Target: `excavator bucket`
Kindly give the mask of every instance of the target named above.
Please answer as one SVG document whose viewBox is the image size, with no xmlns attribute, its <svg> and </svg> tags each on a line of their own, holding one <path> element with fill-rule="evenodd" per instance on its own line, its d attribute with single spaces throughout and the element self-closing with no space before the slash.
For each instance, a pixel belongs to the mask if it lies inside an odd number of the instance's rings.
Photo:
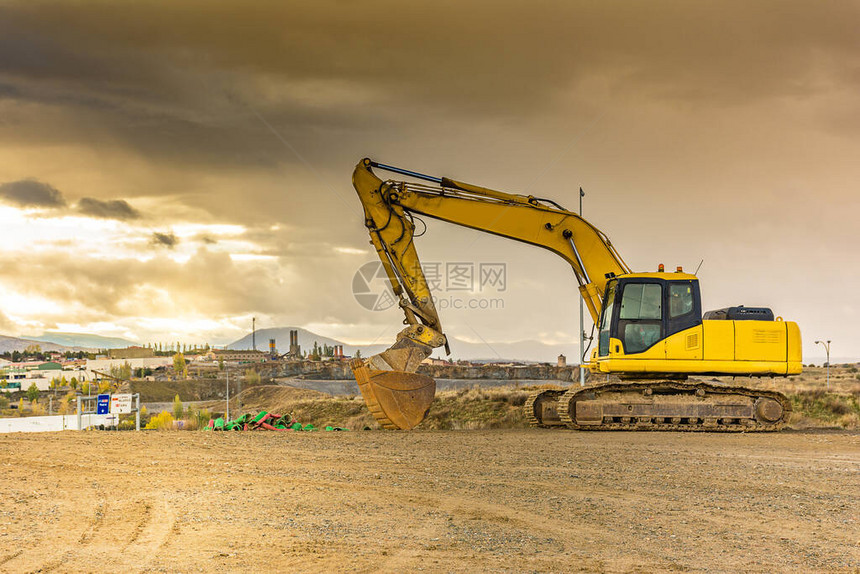
<svg viewBox="0 0 860 574">
<path fill-rule="evenodd" d="M 429 355 L 430 348 L 402 338 L 389 349 L 368 359 L 354 359 L 350 364 L 362 395 L 368 408 L 382 428 L 394 430 L 410 430 L 424 420 L 435 395 L 436 381 L 431 377 L 414 372 L 422 360 Z"/>
<path fill-rule="evenodd" d="M 409 430 L 423 421 L 435 396 L 435 380 L 429 376 L 401 371 L 380 371 L 361 367 L 354 372 L 362 395 L 371 413 L 383 428 L 394 430 Z"/>
</svg>

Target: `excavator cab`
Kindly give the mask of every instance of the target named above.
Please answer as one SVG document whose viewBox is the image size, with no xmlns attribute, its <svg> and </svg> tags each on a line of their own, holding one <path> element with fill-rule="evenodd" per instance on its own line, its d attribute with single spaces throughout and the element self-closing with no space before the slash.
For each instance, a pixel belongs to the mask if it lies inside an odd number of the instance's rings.
<svg viewBox="0 0 860 574">
<path fill-rule="evenodd" d="M 607 279 L 598 327 L 598 344 L 592 355 L 590 369 L 594 372 L 619 375 L 624 378 L 641 378 L 657 376 L 682 379 L 690 374 L 722 376 L 761 376 L 798 374 L 801 369 L 801 338 L 796 323 L 784 321 L 767 308 L 739 306 L 703 313 L 698 278 L 680 271 L 673 273 L 631 273 Z"/>
<path fill-rule="evenodd" d="M 657 345 L 669 336 L 702 324 L 702 311 L 699 284 L 695 276 L 681 273 L 654 273 L 650 274 L 633 274 L 611 279 L 607 284 L 599 326 L 598 357 L 607 357 L 616 353 L 631 355 L 645 352 Z"/>
</svg>

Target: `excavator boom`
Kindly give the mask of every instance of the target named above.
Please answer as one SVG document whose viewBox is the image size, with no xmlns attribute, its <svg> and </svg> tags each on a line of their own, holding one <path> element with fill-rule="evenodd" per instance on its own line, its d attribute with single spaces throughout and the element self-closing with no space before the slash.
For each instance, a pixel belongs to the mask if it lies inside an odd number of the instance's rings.
<svg viewBox="0 0 860 574">
<path fill-rule="evenodd" d="M 530 196 L 509 194 L 443 178 L 437 178 L 377 163 L 365 157 L 353 171 L 353 185 L 363 205 L 366 226 L 408 326 L 398 335 L 396 343 L 389 349 L 368 359 L 355 359 L 351 365 L 360 389 L 372 413 L 383 428 L 410 429 L 423 420 L 435 394 L 435 380 L 414 372 L 422 360 L 429 357 L 435 347 L 448 346 L 435 305 L 415 247 L 413 213 L 495 234 L 553 251 L 570 264 L 592 317 L 596 321 L 602 309 L 602 299 L 607 279 L 614 274 L 629 273 L 629 269 L 614 249 L 606 236 L 585 220 L 553 203 Z M 434 183 L 430 185 L 380 179 L 373 171 L 374 167 Z"/>
</svg>

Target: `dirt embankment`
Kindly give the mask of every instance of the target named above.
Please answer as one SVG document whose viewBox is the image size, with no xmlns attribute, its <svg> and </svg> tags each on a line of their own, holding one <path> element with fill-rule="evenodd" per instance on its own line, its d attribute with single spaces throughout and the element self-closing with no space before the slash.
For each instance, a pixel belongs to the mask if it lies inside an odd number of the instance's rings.
<svg viewBox="0 0 860 574">
<path fill-rule="evenodd" d="M 808 368 L 802 376 L 787 378 L 725 378 L 722 382 L 780 391 L 789 396 L 794 410 L 788 425 L 794 429 L 829 427 L 842 428 L 860 428 L 860 374 L 854 364 L 831 368 L 829 387 L 823 368 Z M 303 422 L 321 426 L 331 425 L 352 428 L 377 427 L 365 406 L 360 395 L 332 397 L 323 393 L 281 385 L 263 385 L 248 387 L 247 382 L 231 377 L 231 414 L 261 410 L 294 414 Z M 438 392 L 422 429 L 526 428 L 521 408 L 526 396 L 536 387 L 518 387 L 516 383 L 506 387 L 481 387 L 483 379 L 475 379 L 471 388 Z M 134 382 L 135 392 L 141 392 L 143 402 L 171 402 L 177 393 L 182 401 L 213 401 L 199 406 L 215 413 L 225 412 L 225 381 L 205 380 L 198 381 L 162 382 Z M 556 371 L 529 372 L 528 376 L 549 375 Z M 241 397 L 236 396 L 241 386 Z"/>
<path fill-rule="evenodd" d="M 570 381 L 579 378 L 579 368 L 572 366 L 559 367 L 547 364 L 534 364 L 513 366 L 489 364 L 483 365 L 424 365 L 419 365 L 418 372 L 439 379 L 510 380 L 545 380 Z M 326 380 L 354 380 L 348 361 L 283 361 L 275 364 L 264 364 L 258 367 L 263 378 L 278 378 L 295 377 Z"/>
</svg>

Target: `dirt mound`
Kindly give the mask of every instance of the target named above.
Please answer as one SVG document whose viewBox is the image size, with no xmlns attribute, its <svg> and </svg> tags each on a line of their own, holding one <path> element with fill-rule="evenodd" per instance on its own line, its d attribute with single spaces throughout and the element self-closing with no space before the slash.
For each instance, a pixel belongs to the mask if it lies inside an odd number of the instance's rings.
<svg viewBox="0 0 860 574">
<path fill-rule="evenodd" d="M 329 399 L 330 395 L 319 391 L 283 385 L 262 385 L 249 388 L 243 391 L 239 397 L 244 407 L 275 411 L 284 410 L 284 407 L 297 401 Z"/>
</svg>

